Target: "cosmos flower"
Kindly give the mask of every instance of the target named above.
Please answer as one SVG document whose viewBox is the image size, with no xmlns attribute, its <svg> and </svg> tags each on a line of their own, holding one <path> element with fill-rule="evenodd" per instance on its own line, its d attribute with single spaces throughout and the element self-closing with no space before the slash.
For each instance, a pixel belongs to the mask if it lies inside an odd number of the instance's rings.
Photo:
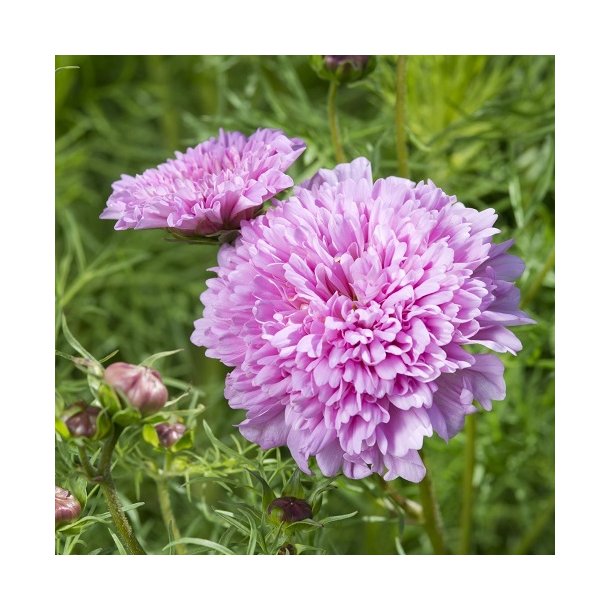
<svg viewBox="0 0 610 610">
<path fill-rule="evenodd" d="M 235 369 L 228 375 L 225 393 L 231 407 L 248 412 L 239 429 L 244 437 L 265 449 L 286 444 L 303 472 L 310 472 L 308 460 L 312 455 L 327 477 L 341 471 L 350 478 L 361 478 L 377 472 L 389 480 L 399 477 L 418 483 L 426 473 L 418 451 L 434 431 L 446 441 L 462 429 L 465 415 L 475 411 L 474 400 L 488 411 L 493 401 L 506 397 L 501 359 L 479 348 L 515 354 L 522 345 L 507 326 L 532 323 L 519 308 L 519 291 L 513 283 L 525 269 L 522 260 L 507 253 L 512 242 L 492 243 L 497 215 L 491 208 L 480 212 L 465 206 L 429 181 L 417 183 L 396 176 L 372 182 L 370 163 L 362 157 L 331 170 L 322 170 L 296 190 L 294 196 L 242 227 L 241 236 L 233 246 L 225 245 L 219 251 L 217 277 L 209 280 L 202 297 L 204 317 L 196 322 L 191 341 L 207 348 L 206 354 Z"/>
<path fill-rule="evenodd" d="M 221 129 L 218 138 L 212 138 L 183 153 L 177 152 L 176 157 L 135 177 L 124 175 L 112 185 L 113 191 L 100 218 L 117 220 L 116 230 L 133 229 L 168 228 L 185 235 L 212 235 L 221 231 L 239 229 L 240 220 L 253 218 L 263 203 L 293 184 L 292 179 L 284 173 L 305 149 L 305 145 L 300 139 L 289 139 L 280 130 L 260 129 L 248 137 L 238 132 L 225 132 Z"/>
</svg>

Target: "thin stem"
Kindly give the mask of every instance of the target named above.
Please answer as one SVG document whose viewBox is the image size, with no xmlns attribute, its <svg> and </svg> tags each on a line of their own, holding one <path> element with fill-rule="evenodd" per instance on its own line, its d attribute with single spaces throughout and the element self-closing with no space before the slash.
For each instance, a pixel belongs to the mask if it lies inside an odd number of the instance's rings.
<svg viewBox="0 0 610 610">
<path fill-rule="evenodd" d="M 166 474 L 171 468 L 171 454 L 167 453 L 165 460 L 165 467 L 161 476 L 156 479 L 157 491 L 161 513 L 166 528 L 170 530 L 174 540 L 178 540 L 182 538 L 172 509 L 170 493 L 168 484 Z M 187 554 L 186 546 L 180 543 L 175 545 L 176 554 L 183 555 Z"/>
<path fill-rule="evenodd" d="M 397 490 L 390 484 L 380 477 L 377 477 L 380 487 L 394 502 L 397 506 L 403 510 L 406 515 L 419 523 L 423 523 L 423 518 L 422 507 L 417 503 L 402 496 L 398 490 Z"/>
<path fill-rule="evenodd" d="M 435 554 L 447 554 L 444 539 L 441 517 L 434 491 L 432 481 L 431 474 L 428 466 L 426 466 L 427 473 L 423 480 L 419 484 L 421 501 L 424 517 L 424 526 L 431 542 Z M 423 461 L 423 452 L 420 450 L 420 455 Z"/>
<path fill-rule="evenodd" d="M 126 516 L 123 510 L 111 475 L 112 461 L 112 457 L 114 449 L 123 430 L 114 424 L 110 435 L 103 446 L 99 464 L 99 473 L 97 477 L 100 487 L 104 495 L 110 513 L 120 538 L 127 548 L 131 555 L 146 554 L 136 537 Z"/>
<path fill-rule="evenodd" d="M 554 515 L 555 511 L 555 496 L 554 495 L 547 501 L 546 505 L 523 538 L 511 553 L 514 554 L 528 554 L 532 546 L 543 532 L 548 523 Z"/>
<path fill-rule="evenodd" d="M 459 551 L 460 554 L 469 554 L 471 537 L 473 497 L 474 493 L 473 486 L 473 478 L 475 458 L 476 420 L 474 415 L 466 416 L 465 427 L 466 438 L 465 455 L 465 461 L 463 477 L 462 509 L 461 513 L 460 524 L 461 533 Z"/>
<path fill-rule="evenodd" d="M 396 144 L 398 167 L 398 175 L 407 178 L 409 173 L 408 162 L 406 127 L 406 56 L 398 56 L 396 71 L 396 95 L 395 118 Z"/>
<path fill-rule="evenodd" d="M 172 98 L 172 86 L 166 63 L 167 58 L 163 56 L 151 55 L 147 57 L 148 70 L 154 84 L 158 88 L 156 93 L 162 107 L 161 120 L 161 124 L 168 147 L 172 151 L 176 150 L 179 145 L 179 134 L 180 130 L 179 119 L 176 109 L 177 107 Z"/>
<path fill-rule="evenodd" d="M 522 300 L 521 306 L 524 308 L 534 299 L 540 289 L 547 274 L 554 264 L 555 258 L 555 250 L 553 247 L 547 258 L 543 267 L 534 280 L 530 288 Z"/>
<path fill-rule="evenodd" d="M 330 83 L 328 99 L 328 117 L 331 139 L 333 146 L 336 159 L 338 163 L 342 163 L 346 161 L 346 158 L 341 141 L 339 125 L 336 104 L 336 100 L 339 83 L 336 81 L 331 81 Z"/>
</svg>

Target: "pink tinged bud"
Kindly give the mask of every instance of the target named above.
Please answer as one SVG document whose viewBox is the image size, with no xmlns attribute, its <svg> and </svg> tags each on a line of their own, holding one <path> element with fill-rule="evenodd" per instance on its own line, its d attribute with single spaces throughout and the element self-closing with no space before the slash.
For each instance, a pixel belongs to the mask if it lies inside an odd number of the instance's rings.
<svg viewBox="0 0 610 610">
<path fill-rule="evenodd" d="M 366 77 L 375 68 L 376 62 L 375 56 L 359 55 L 314 55 L 309 59 L 313 68 L 321 78 L 340 83 L 351 83 Z"/>
<path fill-rule="evenodd" d="M 305 500 L 290 496 L 285 496 L 273 500 L 268 506 L 267 513 L 270 514 L 275 510 L 279 511 L 278 516 L 281 522 L 291 523 L 312 518 L 312 508 Z"/>
<path fill-rule="evenodd" d="M 148 367 L 119 362 L 110 365 L 105 371 L 104 380 L 111 386 L 125 395 L 133 407 L 139 410 L 144 414 L 154 413 L 163 407 L 168 399 L 168 392 L 158 371 Z"/>
<path fill-rule="evenodd" d="M 177 423 L 172 424 L 168 423 L 161 423 L 155 426 L 155 427 L 159 440 L 160 444 L 166 448 L 169 448 L 179 441 L 183 436 L 187 428 L 183 424 Z"/>
<path fill-rule="evenodd" d="M 343 65 L 352 64 L 355 69 L 361 70 L 367 66 L 370 56 L 366 55 L 324 55 L 324 61 L 327 68 L 331 70 L 335 70 Z"/>
<path fill-rule="evenodd" d="M 77 499 L 68 491 L 60 487 L 56 486 L 55 489 L 55 520 L 56 524 L 70 521 L 78 517 L 81 512 L 81 506 Z"/>
<path fill-rule="evenodd" d="M 96 433 L 97 429 L 97 418 L 101 410 L 101 407 L 89 406 L 84 405 L 84 407 L 82 411 L 71 416 L 65 420 L 65 422 L 72 436 L 92 438 Z"/>
</svg>

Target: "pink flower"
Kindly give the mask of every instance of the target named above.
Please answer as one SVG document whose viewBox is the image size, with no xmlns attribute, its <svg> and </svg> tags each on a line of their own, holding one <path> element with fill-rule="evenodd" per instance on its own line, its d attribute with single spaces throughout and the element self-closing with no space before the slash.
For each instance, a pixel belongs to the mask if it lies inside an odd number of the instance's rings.
<svg viewBox="0 0 610 610">
<path fill-rule="evenodd" d="M 399 477 L 418 483 L 426 472 L 417 450 L 434 431 L 447 441 L 463 427 L 465 415 L 475 411 L 474 400 L 485 409 L 505 397 L 502 362 L 493 354 L 470 353 L 467 346 L 476 345 L 514 354 L 521 349 L 521 342 L 505 327 L 533 322 L 519 310 L 519 291 L 513 284 L 525 267 L 520 259 L 507 253 L 511 241 L 492 245 L 496 215 L 491 208 L 481 212 L 467 207 L 429 181 L 417 183 L 394 177 L 372 181 L 370 163 L 362 157 L 332 170 L 323 170 L 295 191 L 295 196 L 243 227 L 235 246 L 224 245 L 219 252 L 218 278 L 210 279 L 202 296 L 205 316 L 195 322 L 192 343 L 208 348 L 206 354 L 234 368 L 227 379 L 226 396 L 232 408 L 246 410 L 248 416 L 239 426 L 244 437 L 266 449 L 286 444 L 302 471 L 309 472 L 308 458 L 314 455 L 323 474 L 330 476 L 342 469 L 346 477 L 361 478 L 377 472 L 389 480 Z"/>
<path fill-rule="evenodd" d="M 211 235 L 224 230 L 238 229 L 242 219 L 251 219 L 260 210 L 263 203 L 283 190 L 293 185 L 292 179 L 284 173 L 305 149 L 305 145 L 300 139 L 289 139 L 280 130 L 260 129 L 248 137 L 238 132 L 224 132 L 221 128 L 218 138 L 212 138 L 183 153 L 177 152 L 176 157 L 135 177 L 124 175 L 112 185 L 113 191 L 100 218 L 117 220 L 116 230 L 130 229 L 171 228 L 187 235 Z"/>
<path fill-rule="evenodd" d="M 145 366 L 116 362 L 107 367 L 104 374 L 104 381 L 115 389 L 120 391 L 129 401 L 132 406 L 145 414 L 153 413 L 161 409 L 168 400 L 168 392 L 158 371 Z"/>
</svg>

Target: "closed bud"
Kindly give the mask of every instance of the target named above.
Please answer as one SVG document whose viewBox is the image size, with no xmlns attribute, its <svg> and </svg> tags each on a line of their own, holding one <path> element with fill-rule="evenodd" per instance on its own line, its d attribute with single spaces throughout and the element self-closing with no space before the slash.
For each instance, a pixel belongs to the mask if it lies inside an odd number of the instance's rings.
<svg viewBox="0 0 610 610">
<path fill-rule="evenodd" d="M 354 82 L 363 78 L 369 74 L 374 68 L 376 64 L 375 56 L 358 55 L 324 55 L 322 56 L 311 56 L 311 65 L 320 77 L 326 80 L 333 80 L 343 83 Z"/>
<path fill-rule="evenodd" d="M 286 523 L 291 523 L 312 518 L 312 510 L 310 505 L 305 500 L 290 496 L 284 496 L 273 500 L 269 505 L 267 511 L 268 514 L 277 511 L 279 520 Z"/>
<path fill-rule="evenodd" d="M 82 410 L 72 415 L 65 420 L 66 425 L 70 431 L 71 435 L 77 437 L 83 437 L 92 438 L 97 433 L 97 418 L 102 408 L 94 406 L 89 406 L 82 401 L 73 406 L 81 406 Z"/>
<path fill-rule="evenodd" d="M 154 413 L 163 407 L 168 399 L 168 391 L 163 383 L 159 372 L 149 367 L 119 362 L 111 364 L 104 372 L 104 379 L 111 387 L 120 392 L 126 397 L 132 406 L 144 414 Z"/>
<path fill-rule="evenodd" d="M 57 486 L 55 488 L 55 520 L 56 524 L 70 521 L 78 517 L 81 512 L 81 506 L 77 499 L 67 490 Z"/>
<path fill-rule="evenodd" d="M 183 436 L 187 428 L 182 423 L 159 423 L 155 428 L 160 444 L 167 449 L 177 443 Z"/>
</svg>

